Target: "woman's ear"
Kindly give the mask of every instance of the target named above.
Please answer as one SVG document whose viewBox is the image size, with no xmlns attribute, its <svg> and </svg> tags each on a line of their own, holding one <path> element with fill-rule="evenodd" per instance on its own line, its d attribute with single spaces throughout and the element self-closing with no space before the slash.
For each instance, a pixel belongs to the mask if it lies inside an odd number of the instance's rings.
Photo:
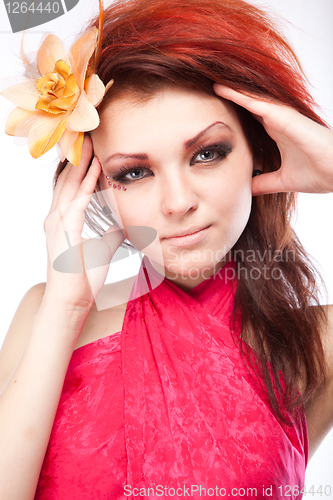
<svg viewBox="0 0 333 500">
<path fill-rule="evenodd" d="M 261 163 L 258 159 L 254 157 L 253 160 L 253 166 L 252 177 L 254 177 L 263 173 L 263 167 Z"/>
</svg>

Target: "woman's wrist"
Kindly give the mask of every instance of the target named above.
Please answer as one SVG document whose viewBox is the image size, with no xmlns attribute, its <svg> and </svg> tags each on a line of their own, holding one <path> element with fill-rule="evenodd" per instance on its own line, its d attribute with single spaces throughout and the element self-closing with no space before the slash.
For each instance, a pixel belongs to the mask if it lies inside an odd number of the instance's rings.
<svg viewBox="0 0 333 500">
<path fill-rule="evenodd" d="M 48 332 L 56 331 L 56 338 L 63 337 L 66 339 L 70 339 L 74 346 L 77 339 L 80 334 L 91 309 L 93 307 L 94 301 L 85 301 L 83 300 L 70 302 L 55 294 L 46 292 L 39 310 L 36 316 L 38 316 L 38 321 L 47 322 L 51 327 Z"/>
</svg>

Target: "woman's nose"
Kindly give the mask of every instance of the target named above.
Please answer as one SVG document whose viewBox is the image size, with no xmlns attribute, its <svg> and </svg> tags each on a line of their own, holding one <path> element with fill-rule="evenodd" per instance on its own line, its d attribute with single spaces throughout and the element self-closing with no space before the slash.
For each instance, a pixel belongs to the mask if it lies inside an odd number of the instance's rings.
<svg viewBox="0 0 333 500">
<path fill-rule="evenodd" d="M 161 186 L 162 200 L 162 212 L 166 215 L 185 215 L 188 211 L 197 209 L 199 200 L 194 188 L 185 176 L 178 175 L 180 176 L 170 176 L 170 178 L 163 180 L 163 185 Z"/>
</svg>

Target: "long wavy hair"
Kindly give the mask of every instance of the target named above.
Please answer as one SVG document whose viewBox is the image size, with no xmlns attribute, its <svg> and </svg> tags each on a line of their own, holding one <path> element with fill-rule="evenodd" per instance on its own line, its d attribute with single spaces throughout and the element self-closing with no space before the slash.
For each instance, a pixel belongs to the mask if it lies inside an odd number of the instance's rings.
<svg viewBox="0 0 333 500">
<path fill-rule="evenodd" d="M 134 93 L 140 99 L 148 99 L 164 86 L 174 86 L 195 89 L 216 97 L 212 87 L 213 82 L 225 84 L 235 90 L 265 99 L 271 99 L 294 108 L 304 115 L 321 124 L 326 125 L 315 111 L 315 103 L 310 95 L 296 55 L 265 13 L 242 0 L 117 0 L 105 9 L 103 40 L 97 73 L 106 86 L 112 78 L 115 82 L 100 105 L 99 111 L 112 100 L 127 92 Z M 316 271 L 292 228 L 291 221 L 295 208 L 295 193 L 276 193 L 254 197 L 250 218 L 232 253 L 238 269 L 238 284 L 231 323 L 234 339 L 238 344 L 246 365 L 259 384 L 262 379 L 273 410 L 284 423 L 288 421 L 285 410 L 293 413 L 310 399 L 316 389 L 325 382 L 324 357 L 320 333 L 325 317 L 324 310 L 320 305 Z M 279 169 L 281 162 L 280 154 L 275 142 L 270 138 L 263 127 L 247 110 L 235 105 L 239 117 L 256 161 L 265 173 Z M 87 223 L 98 234 L 104 234 L 96 220 L 106 221 L 97 203 L 92 203 L 91 211 L 87 211 Z M 98 17 L 85 28 L 98 27 Z M 57 169 L 54 184 L 64 166 L 63 162 Z M 241 316 L 241 336 L 236 323 Z M 254 359 L 249 343 L 257 354 Z"/>
</svg>

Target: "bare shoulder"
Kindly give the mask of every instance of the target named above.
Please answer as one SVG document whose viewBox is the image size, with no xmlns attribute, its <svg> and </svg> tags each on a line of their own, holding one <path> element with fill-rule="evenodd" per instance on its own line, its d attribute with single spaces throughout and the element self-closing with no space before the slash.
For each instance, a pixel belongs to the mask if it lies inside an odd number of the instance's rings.
<svg viewBox="0 0 333 500">
<path fill-rule="evenodd" d="M 306 413 L 309 437 L 310 451 L 310 458 L 333 426 L 333 305 L 324 306 L 327 319 L 327 324 L 323 325 L 322 332 L 322 340 L 325 357 L 325 369 L 326 383 L 324 387 L 319 387 L 317 391 L 310 401 L 306 405 Z"/>
<path fill-rule="evenodd" d="M 90 311 L 77 342 L 75 348 L 77 348 L 94 341 L 121 331 L 126 310 L 128 300 L 135 277 L 118 283 L 110 284 L 104 286 L 103 291 L 97 302 Z M 42 303 L 46 287 L 46 283 L 38 283 L 28 290 L 22 299 L 16 311 L 0 351 L 0 392 L 12 373 L 24 350 L 33 322 L 34 318 Z"/>
<path fill-rule="evenodd" d="M 23 297 L 15 313 L 0 351 L 0 391 L 4 385 L 15 367 L 23 351 L 30 332 L 31 327 L 35 316 L 42 302 L 46 287 L 46 283 L 38 283 L 28 290 Z"/>
</svg>

